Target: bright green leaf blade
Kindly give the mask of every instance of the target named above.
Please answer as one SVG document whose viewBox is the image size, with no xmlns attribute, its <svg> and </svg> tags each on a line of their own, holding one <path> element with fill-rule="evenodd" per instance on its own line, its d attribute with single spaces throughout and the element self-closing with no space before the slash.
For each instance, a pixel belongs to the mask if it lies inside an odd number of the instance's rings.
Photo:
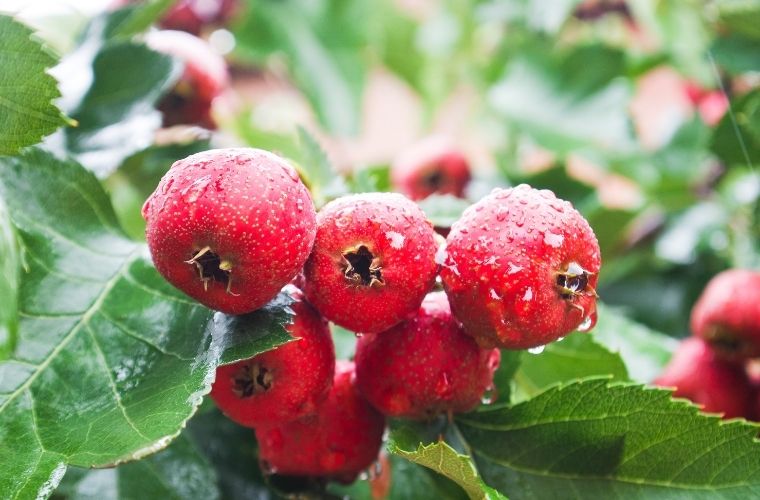
<svg viewBox="0 0 760 500">
<path fill-rule="evenodd" d="M 14 154 L 24 147 L 38 143 L 45 137 L 66 123 L 66 119 L 52 101 L 60 96 L 56 80 L 45 71 L 56 63 L 55 58 L 44 49 L 42 45 L 33 39 L 31 30 L 8 16 L 0 15 L 0 95 L 0 155 Z"/>
<path fill-rule="evenodd" d="M 631 379 L 638 382 L 651 382 L 662 370 L 669 360 L 678 343 L 676 339 L 657 332 L 627 318 L 619 310 L 598 304 L 598 322 L 592 333 L 593 338 L 608 349 L 619 353 L 625 363 Z"/>
<path fill-rule="evenodd" d="M 464 211 L 470 204 L 468 201 L 451 195 L 443 195 L 433 194 L 417 203 L 434 226 L 444 228 L 450 228 L 452 224 L 458 220 Z"/>
<path fill-rule="evenodd" d="M 625 364 L 619 355 L 611 352 L 594 341 L 591 335 L 580 333 L 574 333 L 560 341 L 554 342 L 546 346 L 542 352 L 537 354 L 526 353 L 522 355 L 519 368 L 514 376 L 515 388 L 515 397 L 519 400 L 534 396 L 552 385 L 574 379 L 592 376 L 608 376 L 615 380 L 628 380 Z"/>
<path fill-rule="evenodd" d="M 111 16 L 107 33 L 108 37 L 129 37 L 144 32 L 164 14 L 174 2 L 174 0 L 149 0 L 138 4 L 127 6 Z"/>
<path fill-rule="evenodd" d="M 214 471 L 192 442 L 184 434 L 179 437 L 166 449 L 143 460 L 124 464 L 115 468 L 89 470 L 70 467 L 55 495 L 70 500 L 91 500 L 152 499 L 165 498 L 193 500 L 198 499 L 217 499 L 220 493 L 216 487 L 216 476 Z"/>
<path fill-rule="evenodd" d="M 319 208 L 330 200 L 348 193 L 348 188 L 344 179 L 336 170 L 317 140 L 304 127 L 298 127 L 298 140 L 300 153 L 298 158 L 294 158 L 297 162 L 299 172 L 305 177 L 305 181 L 312 195 L 315 205 Z"/>
<path fill-rule="evenodd" d="M 429 468 L 443 475 L 457 483 L 467 494 L 472 499 L 499 499 L 505 497 L 485 484 L 479 475 L 470 457 L 460 454 L 444 441 L 440 441 L 424 444 L 421 440 L 420 435 L 412 425 L 397 426 L 393 431 L 390 442 L 388 444 L 388 450 L 392 453 Z"/>
<path fill-rule="evenodd" d="M 509 408 L 493 409 L 467 415 L 457 419 L 461 432 L 472 448 L 478 469 L 487 483 L 514 498 L 751 498 L 760 494 L 760 446 L 756 439 L 758 426 L 741 421 L 724 422 L 717 417 L 700 414 L 696 407 L 683 401 L 671 401 L 668 391 L 598 380 L 588 380 L 552 388 L 531 400 Z"/>
<path fill-rule="evenodd" d="M 92 63 L 93 78 L 91 86 L 79 104 L 70 114 L 79 122 L 79 127 L 64 129 L 63 149 L 100 177 L 105 177 L 118 167 L 124 159 L 136 152 L 144 149 L 152 144 L 155 131 L 161 126 L 161 114 L 154 107 L 158 101 L 171 86 L 179 75 L 180 66 L 170 57 L 153 51 L 143 45 L 130 42 L 108 43 L 100 49 Z"/>
<path fill-rule="evenodd" d="M 0 302 L 0 360 L 7 358 L 15 342 L 17 323 L 17 295 L 18 277 L 20 266 L 20 258 L 14 230 L 13 230 L 10 218 L 2 198 L 0 196 L 0 297 L 4 298 Z"/>
<path fill-rule="evenodd" d="M 19 300 L 20 315 L 18 341 L 12 358 L 0 365 L 0 490 L 24 497 L 35 496 L 47 479 L 61 476 L 66 463 L 82 466 L 102 466 L 139 458 L 162 449 L 175 437 L 209 390 L 218 363 L 228 347 L 236 353 L 253 353 L 273 347 L 285 332 L 274 319 L 271 324 L 274 330 L 249 339 L 256 348 L 241 346 L 240 339 L 209 322 L 212 313 L 180 293 L 159 276 L 151 264 L 144 247 L 126 239 L 117 226 L 115 216 L 97 179 L 76 163 L 60 161 L 40 150 L 30 150 L 19 158 L 0 159 L 0 196 L 4 196 L 30 267 L 22 277 Z"/>
<path fill-rule="evenodd" d="M 721 21 L 725 24 L 733 31 L 752 37 L 756 39 L 760 39 L 760 0 L 720 0 L 715 2 L 718 12 Z"/>
<path fill-rule="evenodd" d="M 711 149 L 723 161 L 729 165 L 743 165 L 754 166 L 759 162 L 758 153 L 760 149 L 760 90 L 755 90 L 731 102 L 732 110 L 723 117 L 713 135 Z"/>
</svg>

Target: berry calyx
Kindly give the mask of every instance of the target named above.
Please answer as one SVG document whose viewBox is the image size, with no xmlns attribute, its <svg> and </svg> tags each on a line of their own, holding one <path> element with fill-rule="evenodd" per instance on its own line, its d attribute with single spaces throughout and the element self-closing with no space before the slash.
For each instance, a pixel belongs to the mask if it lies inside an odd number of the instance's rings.
<svg viewBox="0 0 760 500">
<path fill-rule="evenodd" d="M 720 273 L 711 279 L 697 301 L 691 312 L 691 329 L 695 335 L 707 341 L 718 354 L 726 359 L 741 360 L 760 356 L 760 272 L 742 269 L 732 269 Z"/>
<path fill-rule="evenodd" d="M 440 413 L 460 413 L 470 411 L 479 405 L 485 392 L 493 387 L 493 374 L 499 365 L 500 353 L 498 349 L 483 349 L 461 329 L 451 313 L 447 299 L 443 291 L 428 294 L 414 316 L 386 331 L 375 334 L 366 334 L 359 338 L 356 351 L 357 385 L 362 393 L 374 407 L 386 416 L 416 419 L 428 419 Z"/>
<path fill-rule="evenodd" d="M 523 349 L 544 345 L 577 329 L 588 330 L 594 326 L 596 319 L 596 286 L 601 262 L 598 242 L 588 223 L 568 202 L 558 199 L 552 192 L 522 185 L 509 189 L 497 189 L 464 212 L 460 220 L 455 223 L 437 260 L 442 264 L 441 275 L 453 312 L 464 328 L 481 346 Z"/>
<path fill-rule="evenodd" d="M 355 385 L 354 364 L 346 361 L 337 361 L 334 382 L 328 397 L 318 408 L 316 414 L 286 423 L 256 428 L 256 438 L 259 444 L 259 456 L 264 471 L 284 475 L 331 479 L 346 483 L 352 482 L 378 458 L 385 425 L 384 418 L 361 395 Z"/>
<path fill-rule="evenodd" d="M 291 306 L 294 312 L 293 322 L 285 327 L 295 340 L 246 360 L 218 367 L 215 381 L 212 387 L 211 396 L 219 407 L 229 418 L 242 425 L 253 427 L 290 421 L 315 412 L 318 406 L 327 396 L 333 380 L 335 361 L 334 347 L 327 322 L 304 300 L 301 292 L 289 285 L 287 289 L 296 301 Z"/>
<path fill-rule="evenodd" d="M 232 148 L 206 151 L 175 162 L 143 206 L 143 216 L 147 222 L 146 237 L 157 270 L 172 284 L 208 307 L 231 314 L 242 314 L 258 309 L 275 297 L 282 287 L 295 277 L 308 257 L 316 232 L 316 213 L 309 194 L 293 168 L 284 160 L 270 153 L 256 149 Z"/>
<path fill-rule="evenodd" d="M 414 200 L 421 200 L 435 193 L 440 194 L 450 194 L 462 198 L 465 189 L 471 178 L 469 163 L 461 151 L 443 137 L 437 136 L 432 136 L 415 144 L 405 151 L 401 153 L 391 166 L 391 182 L 397 190 Z"/>
<path fill-rule="evenodd" d="M 662 374 L 653 382 L 657 386 L 675 388 L 674 396 L 686 398 L 697 404 L 706 412 L 723 414 L 724 419 L 750 416 L 752 388 L 743 367 L 723 361 L 715 354 L 707 343 L 698 338 L 690 338 L 681 342 Z"/>
<path fill-rule="evenodd" d="M 386 193 L 366 193 L 339 198 L 325 205 L 317 216 L 317 233 L 314 248 L 304 269 L 306 297 L 325 317 L 343 327 L 357 332 L 368 333 L 382 331 L 396 324 L 418 308 L 426 293 L 433 285 L 437 268 L 434 258 L 436 247 L 432 226 L 418 206 L 400 194 Z"/>
</svg>

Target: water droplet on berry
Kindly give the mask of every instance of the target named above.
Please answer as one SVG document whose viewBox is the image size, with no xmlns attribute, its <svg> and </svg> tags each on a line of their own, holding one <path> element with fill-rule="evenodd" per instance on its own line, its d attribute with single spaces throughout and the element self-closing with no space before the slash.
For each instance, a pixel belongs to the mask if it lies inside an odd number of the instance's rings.
<svg viewBox="0 0 760 500">
<path fill-rule="evenodd" d="M 197 179 L 189 186 L 183 189 L 180 193 L 184 201 L 188 203 L 195 203 L 202 195 L 208 187 L 211 181 L 211 175 L 207 175 Z"/>
<path fill-rule="evenodd" d="M 337 227 L 341 228 L 345 228 L 350 222 L 350 221 L 348 217 L 340 217 L 336 219 L 335 224 Z"/>
<path fill-rule="evenodd" d="M 304 209 L 304 205 L 302 200 L 301 199 L 297 199 L 296 203 L 296 207 L 299 212 L 302 212 Z"/>
<path fill-rule="evenodd" d="M 485 405 L 489 405 L 494 403 L 497 398 L 497 392 L 496 388 L 492 385 L 487 388 L 484 392 L 481 398 L 481 403 Z"/>
<path fill-rule="evenodd" d="M 449 376 L 446 372 L 442 372 L 438 380 L 434 389 L 436 395 L 442 398 L 450 397 L 452 391 L 452 387 Z"/>
<path fill-rule="evenodd" d="M 590 316 L 585 317 L 581 323 L 577 328 L 577 331 L 582 332 L 587 332 L 591 330 L 595 325 L 597 321 L 597 314 L 595 310 L 594 312 L 589 315 Z"/>
<path fill-rule="evenodd" d="M 528 353 L 536 355 L 540 354 L 544 351 L 546 346 L 545 345 L 542 345 L 527 349 Z"/>
<path fill-rule="evenodd" d="M 499 221 L 504 221 L 508 216 L 509 212 L 509 208 L 506 206 L 499 206 L 496 212 L 496 219 Z"/>
<path fill-rule="evenodd" d="M 506 199 L 511 195 L 512 191 L 511 189 L 505 189 L 495 188 L 492 192 L 496 191 L 496 193 L 495 197 L 498 199 Z"/>
<path fill-rule="evenodd" d="M 142 217 L 147 220 L 147 216 L 150 209 L 151 202 L 152 198 L 152 196 L 151 195 L 144 203 L 141 210 Z"/>
</svg>

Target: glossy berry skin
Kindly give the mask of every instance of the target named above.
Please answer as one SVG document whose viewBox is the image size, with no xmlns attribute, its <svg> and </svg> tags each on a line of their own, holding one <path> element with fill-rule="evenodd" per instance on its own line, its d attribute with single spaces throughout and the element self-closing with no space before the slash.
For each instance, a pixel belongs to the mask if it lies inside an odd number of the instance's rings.
<svg viewBox="0 0 760 500">
<path fill-rule="evenodd" d="M 599 247 L 595 235 L 585 219 L 568 202 L 558 199 L 552 192 L 521 185 L 510 189 L 497 189 L 464 212 L 447 237 L 446 249 L 437 256 L 442 265 L 441 276 L 452 310 L 465 329 L 481 346 L 523 349 L 544 345 L 579 328 L 585 331 L 593 327 L 596 317 L 596 282 L 601 263 Z"/>
<path fill-rule="evenodd" d="M 317 216 L 317 234 L 313 250 L 304 268 L 306 297 L 328 319 L 343 327 L 356 332 L 371 333 L 385 330 L 398 323 L 417 309 L 434 282 L 437 268 L 434 258 L 436 247 L 432 225 L 417 205 L 402 195 L 393 193 L 367 193 L 343 197 L 326 204 Z"/>
<path fill-rule="evenodd" d="M 386 331 L 376 334 L 366 334 L 359 338 L 356 351 L 357 384 L 361 392 L 373 406 L 386 416 L 414 419 L 428 419 L 440 413 L 460 413 L 472 410 L 479 405 L 485 392 L 493 386 L 493 375 L 499 364 L 501 352 L 497 349 L 483 349 L 461 329 L 452 315 L 445 294 L 441 292 L 433 292 L 426 297 L 416 315 Z"/>
<path fill-rule="evenodd" d="M 303 298 L 301 292 L 293 287 L 288 287 L 296 302 L 291 306 L 295 314 L 292 324 L 286 327 L 295 340 L 249 359 L 217 368 L 216 377 L 210 394 L 219 408 L 230 418 L 241 425 L 253 427 L 290 421 L 316 412 L 317 407 L 327 396 L 333 381 L 335 362 L 334 346 L 328 324 Z"/>
<path fill-rule="evenodd" d="M 282 287 L 293 279 L 302 267 L 311 249 L 316 231 L 316 214 L 310 195 L 293 168 L 281 158 L 265 151 L 246 148 L 232 148 L 206 151 L 175 162 L 143 206 L 143 216 L 147 222 L 146 237 L 156 268 L 170 283 L 208 307 L 231 314 L 243 314 L 260 308 L 276 296 Z"/>
<path fill-rule="evenodd" d="M 353 482 L 359 473 L 365 470 L 378 458 L 385 424 L 384 419 L 360 394 L 355 385 L 354 364 L 338 360 L 333 386 L 326 401 L 319 407 L 316 414 L 279 425 L 255 428 L 256 437 L 259 444 L 259 456 L 264 470 L 284 475 L 334 479 L 346 483 Z"/>
<path fill-rule="evenodd" d="M 471 179 L 470 167 L 467 160 L 461 151 L 442 137 L 433 136 L 417 143 L 401 154 L 393 163 L 391 167 L 391 182 L 397 190 L 414 200 L 421 200 L 433 194 L 449 194 L 459 197 L 463 197 L 465 188 Z"/>
<path fill-rule="evenodd" d="M 674 396 L 688 399 L 702 407 L 703 411 L 711 413 L 722 413 L 724 418 L 747 417 L 752 410 L 751 399 L 752 391 L 750 383 L 742 367 L 719 359 L 707 343 L 700 339 L 692 337 L 682 341 L 664 371 L 654 384 L 663 387 L 675 387 Z"/>
<path fill-rule="evenodd" d="M 724 358 L 738 360 L 760 356 L 760 272 L 741 269 L 731 269 L 718 274 L 708 283 L 691 312 L 691 328 L 694 334 L 709 342 L 716 351 Z"/>
<path fill-rule="evenodd" d="M 183 125 L 197 125 L 212 129 L 216 126 L 211 114 L 213 101 L 228 87 L 228 76 L 226 63 L 222 57 L 211 49 L 207 42 L 190 34 L 180 31 L 165 30 L 148 33 L 146 40 L 148 44 L 154 50 L 175 57 L 184 64 L 184 71 L 174 88 L 163 98 L 157 107 L 163 112 L 163 126 Z"/>
</svg>

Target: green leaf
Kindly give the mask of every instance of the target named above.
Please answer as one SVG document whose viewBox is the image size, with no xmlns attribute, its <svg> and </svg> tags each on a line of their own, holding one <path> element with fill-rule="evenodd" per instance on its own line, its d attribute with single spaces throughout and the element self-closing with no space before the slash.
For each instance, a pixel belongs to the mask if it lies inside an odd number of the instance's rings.
<svg viewBox="0 0 760 500">
<path fill-rule="evenodd" d="M 139 4 L 133 5 L 129 5 L 113 13 L 110 17 L 107 32 L 108 37 L 129 37 L 144 32 L 162 16 L 173 4 L 175 0 L 148 0 Z"/>
<path fill-rule="evenodd" d="M 712 138 L 712 151 L 729 165 L 745 165 L 752 166 L 758 163 L 757 151 L 760 151 L 760 90 L 757 89 L 731 102 L 733 112 L 726 113 L 719 124 Z"/>
<path fill-rule="evenodd" d="M 166 449 L 143 460 L 124 464 L 115 468 L 89 470 L 77 468 L 69 468 L 55 496 L 71 500 L 130 499 L 140 498 L 207 499 L 215 499 L 219 497 L 219 492 L 216 487 L 216 477 L 215 472 L 189 439 L 184 434 L 179 437 Z"/>
<path fill-rule="evenodd" d="M 21 265 L 15 233 L 12 226 L 8 212 L 0 195 L 0 294 L 3 298 L 0 302 L 0 360 L 6 359 L 12 349 L 15 342 L 17 323 L 17 292 L 19 272 Z"/>
<path fill-rule="evenodd" d="M 757 440 L 758 426 L 739 420 L 724 422 L 717 417 L 701 414 L 696 407 L 682 400 L 672 401 L 667 391 L 599 380 L 587 380 L 552 388 L 531 400 L 509 408 L 496 408 L 466 415 L 456 419 L 462 434 L 473 450 L 475 461 L 484 480 L 500 491 L 516 498 L 751 498 L 760 492 L 759 444 Z"/>
<path fill-rule="evenodd" d="M 300 152 L 298 158 L 293 158 L 298 162 L 297 165 L 312 195 L 315 204 L 318 208 L 324 205 L 329 200 L 334 199 L 347 193 L 348 188 L 344 179 L 336 170 L 315 138 L 305 129 L 305 128 L 298 126 L 298 133 Z"/>
<path fill-rule="evenodd" d="M 238 335 L 226 336 L 225 321 L 209 322 L 211 312 L 172 288 L 153 268 L 145 247 L 125 238 L 98 180 L 75 162 L 63 162 L 40 150 L 28 150 L 22 157 L 0 159 L 0 194 L 5 200 L 28 262 L 28 270 L 22 277 L 19 294 L 19 335 L 12 358 L 0 364 L 0 491 L 23 498 L 49 495 L 69 464 L 85 467 L 110 465 L 144 457 L 167 446 L 208 393 L 219 360 L 273 347 L 285 332 L 275 319 L 269 323 L 273 331 L 260 331 L 249 339 L 251 346 L 243 346 Z"/>
<path fill-rule="evenodd" d="M 724 68 L 732 74 L 737 74 L 760 71 L 760 54 L 757 49 L 757 40 L 730 33 L 729 35 L 718 38 L 714 41 L 710 51 L 718 65 Z"/>
<path fill-rule="evenodd" d="M 391 191 L 390 174 L 389 166 L 384 165 L 367 168 L 363 168 L 355 170 L 350 180 L 350 185 L 352 193 L 379 192 L 387 192 Z"/>
<path fill-rule="evenodd" d="M 461 199 L 449 194 L 443 195 L 433 194 L 417 203 L 430 221 L 437 227 L 448 228 L 459 219 L 464 211 L 470 204 L 467 200 Z"/>
<path fill-rule="evenodd" d="M 426 444 L 422 442 L 419 434 L 412 424 L 395 427 L 387 447 L 390 452 L 441 474 L 457 483 L 467 494 L 472 499 L 501 499 L 506 498 L 495 490 L 486 485 L 480 477 L 470 457 L 460 454 L 444 441 L 440 440 Z"/>
<path fill-rule="evenodd" d="M 573 333 L 561 340 L 547 345 L 542 352 L 536 354 L 526 353 L 521 358 L 520 366 L 514 376 L 515 386 L 515 398 L 519 400 L 531 397 L 551 386 L 561 382 L 591 376 L 607 376 L 615 380 L 628 380 L 625 364 L 620 356 L 609 351 L 604 347 L 596 343 L 590 334 L 578 333 Z"/>
<path fill-rule="evenodd" d="M 731 30 L 756 39 L 760 38 L 760 0 L 719 0 L 715 2 L 718 12 L 721 21 L 728 26 Z"/>
<path fill-rule="evenodd" d="M 365 12 L 368 2 L 344 2 L 337 0 L 308 1 L 288 0 L 275 2 L 262 0 L 251 2 L 248 17 L 238 25 L 235 34 L 238 45 L 238 50 L 241 55 L 263 59 L 271 53 L 277 53 L 284 56 L 291 75 L 299 89 L 305 93 L 321 122 L 331 132 L 342 135 L 354 134 L 358 131 L 363 86 L 367 69 L 361 50 L 366 43 L 362 20 L 372 12 Z"/>
<path fill-rule="evenodd" d="M 189 422 L 187 434 L 201 451 L 205 457 L 212 465 L 216 473 L 217 485 L 224 499 L 241 499 L 254 498 L 263 500 L 276 497 L 265 485 L 265 481 L 260 471 L 257 448 L 253 430 L 238 425 L 227 418 L 216 408 L 196 416 Z"/>
<path fill-rule="evenodd" d="M 60 96 L 56 80 L 45 71 L 56 63 L 55 58 L 37 41 L 32 38 L 32 30 L 8 16 L 0 15 L 0 89 L 0 155 L 14 154 L 24 147 L 35 144 L 67 122 L 66 118 L 52 102 Z"/>
<path fill-rule="evenodd" d="M 93 62 L 93 82 L 81 102 L 70 114 L 79 122 L 79 127 L 65 129 L 63 139 L 65 150 L 99 177 L 105 177 L 118 167 L 126 157 L 151 145 L 154 133 L 161 125 L 161 114 L 153 107 L 173 84 L 179 75 L 180 66 L 170 57 L 153 51 L 143 45 L 130 42 L 119 42 L 105 45 L 98 53 Z"/>
<path fill-rule="evenodd" d="M 631 379 L 638 382 L 651 382 L 662 370 L 669 360 L 678 344 L 678 340 L 657 332 L 631 320 L 624 316 L 620 310 L 598 304 L 598 322 L 592 333 L 593 338 L 608 349 L 619 353 L 625 363 Z"/>
</svg>

